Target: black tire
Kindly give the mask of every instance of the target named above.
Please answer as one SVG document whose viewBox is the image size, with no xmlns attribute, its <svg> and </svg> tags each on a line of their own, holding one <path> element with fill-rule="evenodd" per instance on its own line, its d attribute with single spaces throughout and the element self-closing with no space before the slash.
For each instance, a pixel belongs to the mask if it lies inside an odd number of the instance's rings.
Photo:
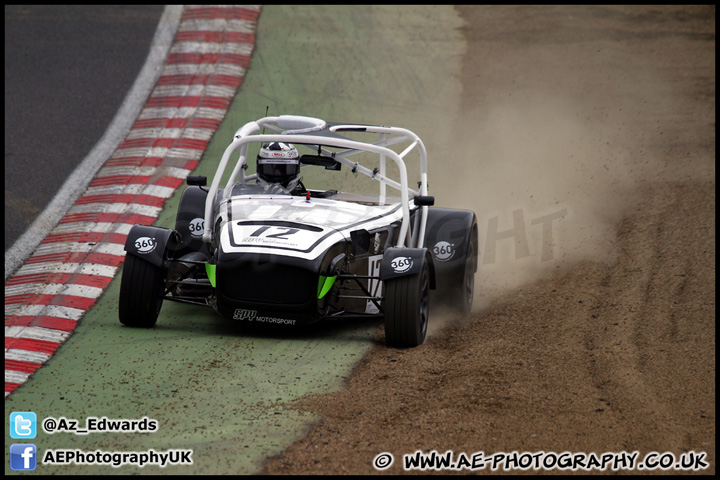
<svg viewBox="0 0 720 480">
<path fill-rule="evenodd" d="M 165 270 L 133 255 L 127 254 L 125 260 L 122 275 L 119 298 L 119 318 L 121 323 L 133 327 L 151 328 L 155 325 L 162 305 L 166 274 Z"/>
<path fill-rule="evenodd" d="M 462 278 L 459 279 L 453 291 L 450 295 L 449 304 L 454 311 L 461 314 L 470 314 L 473 305 L 475 284 L 474 280 L 477 269 L 477 256 L 478 240 L 477 227 L 473 226 L 469 243 L 466 251 L 465 262 Z"/>
<path fill-rule="evenodd" d="M 424 341 L 426 336 L 429 316 L 429 293 L 430 281 L 429 266 L 424 258 L 421 273 L 385 281 L 385 298 L 383 307 L 385 319 L 385 330 L 386 344 L 391 347 L 410 348 L 421 345 Z"/>
</svg>

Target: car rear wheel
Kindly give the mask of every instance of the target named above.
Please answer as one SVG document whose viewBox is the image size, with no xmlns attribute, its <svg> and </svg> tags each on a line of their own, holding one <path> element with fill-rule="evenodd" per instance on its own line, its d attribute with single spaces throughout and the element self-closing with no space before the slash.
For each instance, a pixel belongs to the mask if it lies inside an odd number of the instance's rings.
<svg viewBox="0 0 720 480">
<path fill-rule="evenodd" d="M 464 277 L 456 295 L 456 300 L 455 304 L 460 312 L 464 314 L 470 313 L 473 304 L 475 283 L 474 282 L 477 261 L 476 244 L 471 242 L 468 248 L 465 264 Z"/>
<path fill-rule="evenodd" d="M 162 305 L 166 273 L 164 269 L 133 255 L 128 254 L 125 259 L 121 282 L 119 298 L 119 316 L 120 322 L 128 326 L 149 328 L 155 325 Z"/>
<path fill-rule="evenodd" d="M 475 273 L 477 270 L 477 251 L 478 245 L 477 232 L 477 228 L 473 227 L 465 258 L 465 265 L 463 271 L 462 277 L 457 280 L 452 292 L 450 293 L 447 304 L 457 313 L 462 314 L 467 314 L 471 311 L 474 299 L 475 279 Z"/>
<path fill-rule="evenodd" d="M 385 318 L 385 330 L 386 344 L 393 347 L 406 348 L 415 347 L 422 344 L 426 336 L 429 316 L 429 292 L 430 282 L 429 267 L 426 260 L 423 260 L 422 268 L 419 273 L 386 281 L 385 286 L 386 293 L 383 307 Z"/>
</svg>

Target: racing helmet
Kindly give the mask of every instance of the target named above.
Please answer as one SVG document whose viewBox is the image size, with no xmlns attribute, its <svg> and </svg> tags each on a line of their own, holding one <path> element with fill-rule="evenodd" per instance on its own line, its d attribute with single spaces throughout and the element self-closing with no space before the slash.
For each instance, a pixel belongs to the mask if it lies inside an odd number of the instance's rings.
<svg viewBox="0 0 720 480">
<path fill-rule="evenodd" d="M 270 183 L 279 183 L 284 187 L 290 189 L 294 187 L 299 177 L 300 171 L 300 167 L 299 154 L 296 148 L 291 144 L 276 142 L 272 142 L 262 146 L 257 157 L 257 174 L 260 179 Z"/>
</svg>

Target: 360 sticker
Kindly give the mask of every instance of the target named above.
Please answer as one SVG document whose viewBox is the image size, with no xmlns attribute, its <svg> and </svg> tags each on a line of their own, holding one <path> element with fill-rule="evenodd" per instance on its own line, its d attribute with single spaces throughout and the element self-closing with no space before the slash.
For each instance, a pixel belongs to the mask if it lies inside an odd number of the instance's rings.
<svg viewBox="0 0 720 480">
<path fill-rule="evenodd" d="M 446 241 L 437 242 L 433 248 L 433 253 L 436 259 L 440 261 L 446 261 L 450 260 L 453 256 L 455 252 L 454 244 L 452 244 Z"/>
<path fill-rule="evenodd" d="M 135 247 L 140 254 L 147 254 L 152 252 L 157 247 L 157 243 L 155 238 L 147 237 L 139 237 L 135 242 Z"/>
<path fill-rule="evenodd" d="M 408 271 L 412 267 L 413 263 L 411 257 L 397 257 L 392 260 L 390 264 L 393 269 L 395 273 L 402 273 Z"/>
</svg>

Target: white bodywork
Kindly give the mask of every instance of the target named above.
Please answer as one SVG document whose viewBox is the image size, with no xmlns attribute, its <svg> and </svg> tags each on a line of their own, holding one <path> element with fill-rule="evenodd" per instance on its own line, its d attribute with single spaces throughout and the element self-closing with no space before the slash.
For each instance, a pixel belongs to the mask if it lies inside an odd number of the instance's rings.
<svg viewBox="0 0 720 480">
<path fill-rule="evenodd" d="M 425 147 L 417 135 L 403 128 L 362 125 L 331 125 L 317 118 L 295 116 L 264 117 L 246 124 L 237 131 L 233 141 L 225 150 L 211 185 L 205 207 L 203 242 L 211 242 L 213 219 L 213 204 L 232 153 L 239 149 L 239 158 L 226 185 L 220 207 L 222 212 L 231 203 L 231 218 L 235 219 L 264 221 L 269 219 L 317 226 L 322 232 L 300 229 L 292 235 L 292 240 L 285 240 L 280 229 L 268 238 L 263 235 L 251 236 L 259 227 L 236 222 L 230 229 L 224 229 L 221 240 L 224 252 L 240 248 L 244 251 L 266 251 L 271 248 L 276 252 L 283 242 L 288 242 L 283 254 L 308 258 L 340 239 L 348 237 L 350 230 L 361 228 L 370 229 L 385 226 L 397 220 L 402 220 L 396 247 L 421 247 L 427 218 L 427 207 L 423 206 L 421 215 L 414 232 L 410 232 L 410 215 L 411 195 L 427 196 L 427 159 Z M 384 205 L 386 197 L 386 185 L 400 191 L 400 203 L 383 206 L 368 206 L 328 199 L 314 199 L 309 204 L 300 197 L 285 197 L 259 198 L 230 197 L 233 183 L 257 179 L 255 175 L 245 176 L 243 168 L 247 160 L 248 145 L 253 142 L 283 142 L 306 148 L 317 154 L 319 146 L 346 149 L 334 154 L 323 148 L 322 154 L 332 156 L 338 162 L 379 182 L 380 187 L 379 204 Z M 413 149 L 418 151 L 420 159 L 420 177 L 414 184 L 420 185 L 418 190 L 409 188 L 405 158 Z M 377 135 L 378 140 L 373 143 L 353 140 L 338 136 L 322 136 L 321 131 L 340 134 L 344 131 L 358 131 Z M 380 156 L 379 168 L 374 171 L 348 158 L 361 152 L 368 152 Z M 385 168 L 386 159 L 392 160 L 397 166 L 400 178 L 395 180 L 387 178 Z M 387 147 L 406 144 L 404 150 L 399 153 Z M 275 134 L 258 134 L 262 129 L 270 130 Z M 305 251 L 301 256 L 294 251 Z"/>
<path fill-rule="evenodd" d="M 231 211 L 229 217 L 243 220 L 228 222 L 227 228 L 223 228 L 220 240 L 223 252 L 268 253 L 314 260 L 337 242 L 350 239 L 350 231 L 362 228 L 368 230 L 380 228 L 402 219 L 402 210 L 399 205 L 377 206 L 369 206 L 335 200 L 317 199 L 307 202 L 301 197 L 279 197 L 262 198 L 243 196 L 234 196 L 220 208 L 226 211 L 229 202 Z"/>
</svg>

